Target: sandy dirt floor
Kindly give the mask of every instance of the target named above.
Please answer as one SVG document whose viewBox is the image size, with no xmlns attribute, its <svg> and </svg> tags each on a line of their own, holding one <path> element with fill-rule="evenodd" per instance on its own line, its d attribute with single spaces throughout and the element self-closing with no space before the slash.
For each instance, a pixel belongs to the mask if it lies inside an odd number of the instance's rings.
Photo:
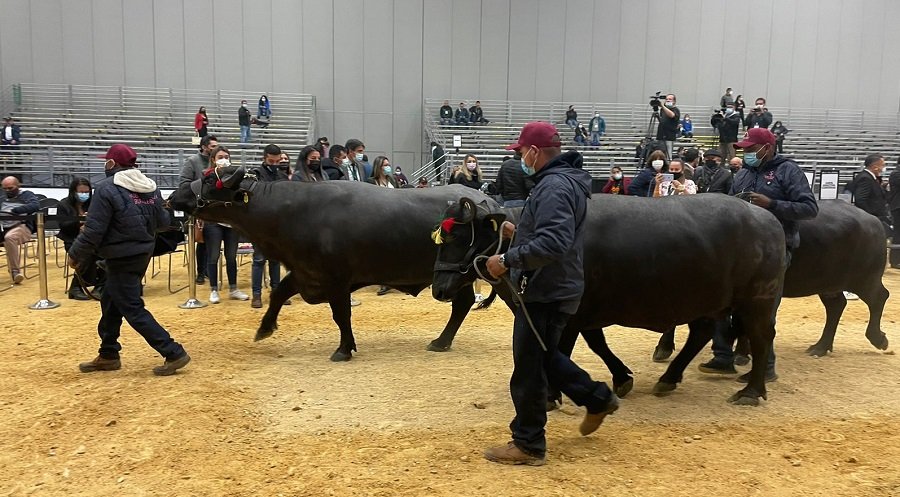
<svg viewBox="0 0 900 497">
<path fill-rule="evenodd" d="M 649 391 L 666 366 L 649 361 L 658 335 L 641 330 L 610 328 L 609 343 L 636 373 L 635 389 L 595 435 L 580 437 L 576 430 L 584 411 L 569 403 L 548 417 L 548 465 L 539 468 L 499 466 L 481 458 L 482 449 L 508 441 L 511 314 L 500 306 L 468 316 L 450 353 L 425 352 L 426 344 L 438 335 L 449 315 L 449 305 L 432 300 L 428 292 L 415 298 L 394 292 L 379 298 L 372 288 L 354 294 L 364 305 L 354 309 L 353 321 L 359 352 L 347 364 L 328 361 L 339 340 L 327 306 L 310 306 L 297 300 L 281 312 L 280 328 L 270 340 L 252 342 L 261 313 L 244 302 L 227 300 L 198 310 L 180 310 L 188 292 L 168 295 L 164 273 L 149 281 L 145 291 L 148 307 L 189 351 L 194 361 L 174 377 L 154 377 L 150 369 L 162 361 L 127 324 L 123 329 L 123 368 L 117 371 L 81 375 L 76 364 L 96 356 L 98 304 L 64 299 L 62 270 L 52 267 L 49 295 L 63 306 L 54 310 L 33 311 L 26 308 L 39 296 L 36 278 L 1 294 L 3 340 L 0 349 L 0 496 L 42 495 L 89 496 L 190 495 L 202 496 L 287 495 L 437 495 L 795 496 L 799 495 L 900 496 L 900 437 L 895 426 L 900 409 L 900 358 L 874 349 L 863 336 L 868 314 L 862 301 L 848 303 L 832 356 L 809 358 L 803 350 L 818 338 L 825 315 L 817 297 L 786 300 L 779 315 L 779 381 L 769 386 L 769 401 L 756 408 L 730 406 L 725 399 L 739 388 L 732 378 L 713 378 L 698 372 L 695 365 L 709 356 L 706 350 L 687 370 L 684 383 L 670 397 L 656 398 Z M 598 379 L 609 381 L 607 369 L 580 341 L 574 357 Z M 888 301 L 882 327 L 894 344 L 900 341 L 896 297 Z M 888 270 L 883 281 L 895 295 L 900 295 L 900 271 Z M 250 269 L 241 265 L 238 279 L 246 291 Z M 186 269 L 178 267 L 175 280 L 185 282 Z M 202 301 L 209 296 L 205 287 L 197 291 Z M 679 328 L 679 345 L 687 328 Z"/>
</svg>

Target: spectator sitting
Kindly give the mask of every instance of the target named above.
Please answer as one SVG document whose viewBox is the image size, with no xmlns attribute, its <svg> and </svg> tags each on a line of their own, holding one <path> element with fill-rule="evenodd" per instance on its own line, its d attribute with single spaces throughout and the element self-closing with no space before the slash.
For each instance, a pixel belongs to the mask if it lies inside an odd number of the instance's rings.
<svg viewBox="0 0 900 497">
<path fill-rule="evenodd" d="M 588 144 L 587 140 L 588 132 L 584 125 L 580 123 L 576 123 L 574 127 L 575 133 L 574 141 L 578 144 L 583 146 L 587 146 Z"/>
<path fill-rule="evenodd" d="M 21 129 L 19 125 L 15 124 L 12 117 L 9 116 L 4 119 L 4 124 L 0 132 L 0 144 L 3 150 L 7 150 L 13 147 L 19 147 L 21 140 Z"/>
<path fill-rule="evenodd" d="M 460 168 L 459 173 L 453 176 L 451 183 L 457 183 L 478 190 L 480 190 L 483 183 L 482 179 L 483 177 L 476 156 L 469 154 L 465 156 L 463 163 L 464 167 Z"/>
<path fill-rule="evenodd" d="M 693 125 L 689 114 L 685 114 L 685 115 L 681 122 L 681 136 L 685 138 L 693 138 Z"/>
<path fill-rule="evenodd" d="M 30 220 L 11 220 L 0 220 L 0 226 L 7 259 L 7 267 L 14 284 L 19 284 L 24 280 L 24 276 L 21 272 L 21 263 L 19 255 L 20 247 L 30 240 L 34 231 L 34 222 Z M 33 192 L 21 190 L 19 180 L 13 176 L 8 176 L 2 180 L 2 187 L 5 192 L 5 196 L 0 205 L 0 213 L 10 215 L 26 215 L 36 213 L 40 208 L 38 197 Z"/>
<path fill-rule="evenodd" d="M 60 201 L 57 208 L 57 212 L 60 217 L 59 222 L 59 230 L 56 236 L 63 242 L 67 254 L 77 235 L 82 231 L 84 220 L 77 218 L 86 214 L 90 205 L 90 200 L 92 187 L 90 181 L 85 178 L 76 178 L 70 183 L 68 196 Z M 90 299 L 80 284 L 77 278 L 73 277 L 67 293 L 69 299 L 85 301 Z"/>
<path fill-rule="evenodd" d="M 349 166 L 350 162 L 347 156 L 346 149 L 340 145 L 336 145 L 329 147 L 329 157 L 323 160 L 321 165 L 324 175 L 330 180 L 335 180 L 346 179 L 343 171 L 345 166 Z"/>
<path fill-rule="evenodd" d="M 388 188 L 399 188 L 399 185 L 393 173 L 392 167 L 388 158 L 384 156 L 377 156 L 374 162 L 373 175 L 367 181 L 378 186 Z"/>
<path fill-rule="evenodd" d="M 401 168 L 399 166 L 395 168 L 394 175 L 396 179 L 399 186 L 402 187 L 409 185 L 409 182 L 406 176 L 402 172 Z"/>
<path fill-rule="evenodd" d="M 272 114 L 269 101 L 266 95 L 261 95 L 261 96 L 258 102 L 258 110 L 257 115 L 258 125 L 263 128 L 266 128 L 269 124 L 270 119 Z"/>
<path fill-rule="evenodd" d="M 469 108 L 470 117 L 470 121 L 475 124 L 486 124 L 490 122 L 483 117 L 483 111 L 481 107 L 480 101 L 476 101 L 474 106 Z"/>
<path fill-rule="evenodd" d="M 574 108 L 574 105 L 570 105 L 566 113 L 566 124 L 575 129 L 578 124 L 577 117 L 577 113 Z"/>
<path fill-rule="evenodd" d="M 422 175 L 417 181 L 415 188 L 429 188 L 430 186 L 428 181 L 426 177 Z"/>
<path fill-rule="evenodd" d="M 655 187 L 653 196 L 657 197 L 677 195 L 688 195 L 697 194 L 697 189 L 695 183 L 691 180 L 685 179 L 683 173 L 683 161 L 679 158 L 674 158 L 670 161 L 668 174 L 672 175 L 671 181 L 665 177 L 663 173 L 658 173 L 655 178 Z"/>
<path fill-rule="evenodd" d="M 299 155 L 294 169 L 294 173 L 291 179 L 292 181 L 309 182 L 326 181 L 330 179 L 328 174 L 323 167 L 323 163 L 319 152 L 314 146 L 306 146 L 301 151 Z"/>
<path fill-rule="evenodd" d="M 456 124 L 461 125 L 468 124 L 470 115 L 468 110 L 466 108 L 464 102 L 460 102 L 458 109 L 456 109 L 454 116 Z"/>
<path fill-rule="evenodd" d="M 444 125 L 453 123 L 453 110 L 451 106 L 449 106 L 449 101 L 445 100 L 442 105 L 439 112 L 440 124 Z"/>
<path fill-rule="evenodd" d="M 694 178 L 696 168 L 700 166 L 700 151 L 696 148 L 692 147 L 682 151 L 679 155 L 683 160 L 684 166 L 684 172 L 685 178 L 693 180 Z"/>
<path fill-rule="evenodd" d="M 648 197 L 653 196 L 654 179 L 657 175 L 665 170 L 665 164 L 666 152 L 662 150 L 655 150 L 649 154 L 646 160 L 646 164 L 632 181 L 627 190 L 629 195 L 644 197 Z"/>
<path fill-rule="evenodd" d="M 697 168 L 694 175 L 696 182 L 698 193 L 722 193 L 727 194 L 730 192 L 733 181 L 733 175 L 728 168 L 723 166 L 723 158 L 719 150 L 711 149 L 704 154 L 704 161 L 703 165 Z"/>
<path fill-rule="evenodd" d="M 363 153 L 362 162 L 361 164 L 363 169 L 364 177 L 367 180 L 372 177 L 373 173 L 373 167 L 369 160 L 367 155 Z"/>
<path fill-rule="evenodd" d="M 342 162 L 340 166 L 344 175 L 344 179 L 352 181 L 365 181 L 366 179 L 364 166 L 365 146 L 360 140 L 351 138 L 346 142 L 345 147 L 348 160 Z"/>
<path fill-rule="evenodd" d="M 628 195 L 628 188 L 631 183 L 631 179 L 623 176 L 623 172 L 621 168 L 617 166 L 612 166 L 609 179 L 602 189 L 600 193 L 619 195 Z"/>
<path fill-rule="evenodd" d="M 591 145 L 596 146 L 600 146 L 600 139 L 605 133 L 605 127 L 606 129 L 605 120 L 600 115 L 599 111 L 596 111 L 593 118 L 590 120 L 588 128 L 591 138 Z"/>
</svg>

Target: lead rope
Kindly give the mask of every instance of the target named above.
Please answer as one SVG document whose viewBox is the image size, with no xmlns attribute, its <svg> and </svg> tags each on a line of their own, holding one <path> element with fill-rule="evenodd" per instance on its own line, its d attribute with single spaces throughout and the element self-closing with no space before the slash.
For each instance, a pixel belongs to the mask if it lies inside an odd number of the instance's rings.
<svg viewBox="0 0 900 497">
<path fill-rule="evenodd" d="M 516 290 L 509 277 L 504 274 L 498 279 L 493 279 L 485 275 L 480 271 L 478 263 L 480 259 L 487 260 L 490 256 L 484 254 L 476 256 L 473 260 L 473 266 L 478 276 L 491 284 L 497 284 L 503 281 L 508 287 L 521 308 L 528 324 L 536 339 L 544 352 L 549 352 L 541 336 L 534 325 L 526 306 L 523 298 Z M 496 255 L 500 253 L 502 242 L 502 224 L 499 233 L 500 239 L 497 244 L 497 248 L 492 255 Z M 510 240 L 510 247 L 515 237 L 515 230 Z"/>
</svg>

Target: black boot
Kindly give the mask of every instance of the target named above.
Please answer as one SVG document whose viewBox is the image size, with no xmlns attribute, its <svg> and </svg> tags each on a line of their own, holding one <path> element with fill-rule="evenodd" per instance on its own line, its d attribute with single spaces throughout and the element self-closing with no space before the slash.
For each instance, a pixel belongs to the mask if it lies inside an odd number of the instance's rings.
<svg viewBox="0 0 900 497">
<path fill-rule="evenodd" d="M 68 298 L 70 299 L 83 301 L 90 300 L 90 297 L 85 293 L 80 285 L 77 280 L 73 279 L 68 292 Z"/>
</svg>

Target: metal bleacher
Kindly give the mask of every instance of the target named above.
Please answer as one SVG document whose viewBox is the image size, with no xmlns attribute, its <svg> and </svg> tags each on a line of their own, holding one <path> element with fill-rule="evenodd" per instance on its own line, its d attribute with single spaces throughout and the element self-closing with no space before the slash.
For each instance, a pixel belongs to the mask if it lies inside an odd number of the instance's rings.
<svg viewBox="0 0 900 497">
<path fill-rule="evenodd" d="M 584 155 L 584 167 L 596 179 L 607 178 L 612 164 L 622 167 L 626 175 L 634 175 L 639 167 L 635 158 L 635 148 L 646 133 L 650 116 L 650 105 L 613 103 L 492 101 L 481 100 L 484 116 L 490 122 L 483 125 L 440 124 L 437 114 L 444 99 L 425 99 L 425 130 L 431 140 L 441 144 L 453 164 L 459 164 L 465 154 L 476 154 L 486 178 L 493 178 L 504 157 L 512 155 L 503 147 L 515 141 L 523 124 L 530 121 L 541 120 L 554 123 L 560 131 L 564 149 L 577 149 Z M 776 120 L 781 120 L 790 131 L 784 144 L 784 155 L 794 158 L 805 171 L 838 170 L 841 183 L 849 181 L 861 168 L 863 158 L 870 153 L 880 153 L 886 156 L 888 164 L 894 164 L 900 153 L 900 115 L 848 110 L 769 108 Z M 606 133 L 599 147 L 581 146 L 573 142 L 574 132 L 564 123 L 568 105 L 574 105 L 584 125 L 598 110 L 606 123 Z M 709 122 L 714 109 L 708 106 L 678 105 L 683 116 L 690 113 L 694 126 L 694 139 L 677 139 L 675 148 L 695 146 L 705 148 L 719 145 Z M 454 134 L 461 137 L 462 146 L 458 149 L 452 146 Z M 422 173 L 427 175 L 429 168 L 423 166 Z M 459 102 L 451 102 L 454 111 Z"/>
<path fill-rule="evenodd" d="M 5 89 L 0 96 L 0 110 L 4 116 L 11 115 L 22 130 L 22 143 L 17 149 L 0 154 L 0 168 L 7 174 L 18 174 L 27 186 L 66 187 L 73 176 L 85 176 L 93 181 L 103 177 L 103 161 L 96 158 L 113 143 L 126 143 L 137 150 L 142 170 L 162 186 L 175 186 L 184 159 L 198 149 L 192 144 L 194 116 L 201 106 L 206 108 L 209 120 L 208 133 L 216 135 L 220 143 L 230 148 L 233 162 L 253 164 L 260 160 L 261 148 L 270 143 L 277 144 L 295 156 L 300 149 L 314 140 L 316 103 L 313 95 L 254 91 L 198 90 L 159 88 L 16 84 Z M 255 116 L 258 97 L 264 93 L 269 97 L 273 115 L 267 128 L 253 126 L 250 144 L 241 144 L 237 113 L 241 100 L 246 98 L 251 113 Z"/>
</svg>

